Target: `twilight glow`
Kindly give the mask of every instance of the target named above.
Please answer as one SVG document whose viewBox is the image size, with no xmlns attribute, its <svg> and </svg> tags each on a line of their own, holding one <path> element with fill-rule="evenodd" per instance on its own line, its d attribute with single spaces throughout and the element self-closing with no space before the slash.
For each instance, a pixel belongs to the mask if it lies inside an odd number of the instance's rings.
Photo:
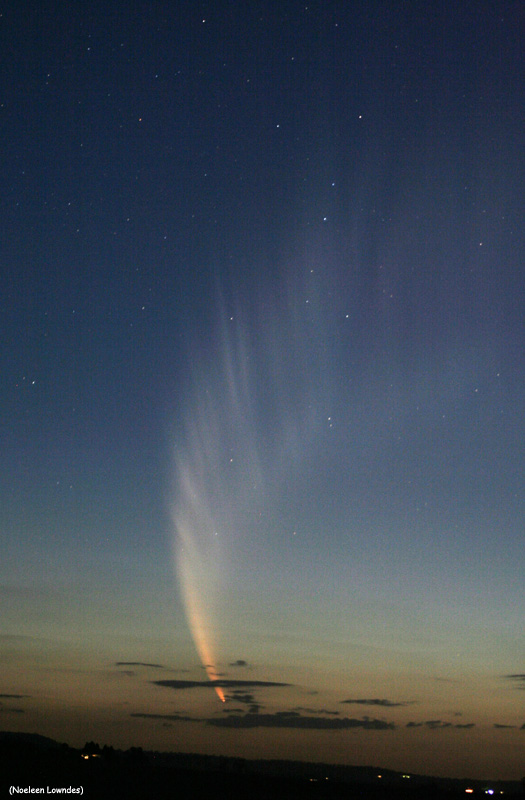
<svg viewBox="0 0 525 800">
<path fill-rule="evenodd" d="M 525 258 L 522 4 L 496 0 L 415 4 L 392 0 L 283 2 L 57 3 L 50 14 L 13 2 L 2 10 L 0 60 L 9 79 L 0 102 L 5 161 L 2 176 L 0 258 L 3 277 L 0 420 L 5 468 L 0 477 L 0 729 L 36 733 L 79 746 L 91 740 L 119 747 L 366 765 L 449 776 L 522 778 L 525 729 L 523 642 L 524 423 L 523 268 Z"/>
</svg>

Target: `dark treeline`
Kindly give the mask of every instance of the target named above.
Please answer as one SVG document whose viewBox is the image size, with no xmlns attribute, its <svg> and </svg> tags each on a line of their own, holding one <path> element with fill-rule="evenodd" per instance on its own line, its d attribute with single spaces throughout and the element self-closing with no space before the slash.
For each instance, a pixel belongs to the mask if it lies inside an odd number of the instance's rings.
<svg viewBox="0 0 525 800">
<path fill-rule="evenodd" d="M 116 799 L 139 800 L 143 798 L 191 800 L 202 798 L 248 798 L 254 800 L 338 798 L 392 798 L 396 800 L 480 797 L 496 796 L 504 798 L 523 796 L 521 783 L 513 782 L 444 779 L 421 775 L 409 775 L 373 767 L 356 767 L 287 761 L 254 760 L 193 754 L 148 752 L 136 747 L 123 751 L 88 741 L 82 751 L 37 735 L 0 733 L 0 791 L 2 797 L 33 794 L 79 796 L 92 800 Z"/>
</svg>

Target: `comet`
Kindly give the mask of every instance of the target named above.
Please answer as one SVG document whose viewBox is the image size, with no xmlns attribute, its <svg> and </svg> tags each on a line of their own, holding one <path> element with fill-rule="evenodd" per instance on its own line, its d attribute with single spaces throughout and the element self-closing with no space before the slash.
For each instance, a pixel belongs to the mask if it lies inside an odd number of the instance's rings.
<svg viewBox="0 0 525 800">
<path fill-rule="evenodd" d="M 209 679 L 214 685 L 215 692 L 223 704 L 226 700 L 222 687 L 214 683 L 220 679 L 216 667 L 212 631 L 212 627 L 202 601 L 202 596 L 199 590 L 199 584 L 198 577 L 203 575 L 202 565 L 196 560 L 196 554 L 186 546 L 179 554 L 178 565 L 179 580 L 181 585 L 187 619 L 195 646 L 199 655 L 200 659 Z"/>
<path fill-rule="evenodd" d="M 174 478 L 171 506 L 175 567 L 187 621 L 198 655 L 219 700 L 225 702 L 226 698 L 220 683 L 217 654 L 219 650 L 224 590 L 228 559 L 227 548 L 243 528 L 243 510 L 254 501 L 254 486 L 261 486 L 262 480 L 254 451 L 253 432 L 249 419 L 252 402 L 242 338 L 233 336 L 227 331 L 229 320 L 223 313 L 220 329 L 216 338 L 217 349 L 212 358 L 191 359 L 193 368 L 186 394 L 182 399 L 175 429 Z"/>
<path fill-rule="evenodd" d="M 240 542 L 247 553 L 254 541 L 254 526 L 271 530 L 273 508 L 284 501 L 282 494 L 289 475 L 301 470 L 306 448 L 321 426 L 324 415 L 315 410 L 329 407 L 325 364 L 326 349 L 322 323 L 310 314 L 306 320 L 298 313 L 299 291 L 284 288 L 268 305 L 260 303 L 232 313 L 218 300 L 217 329 L 204 348 L 196 336 L 187 355 L 187 376 L 177 398 L 178 405 L 173 427 L 174 443 L 173 476 L 171 503 L 175 567 L 188 625 L 200 660 L 220 701 L 226 701 L 220 677 L 218 653 L 228 643 L 220 640 L 228 635 L 227 619 L 231 610 L 225 604 L 226 590 L 231 593 L 236 581 L 235 557 Z M 307 301 L 314 296 L 310 285 L 305 296 Z"/>
<path fill-rule="evenodd" d="M 177 573 L 187 621 L 199 657 L 209 679 L 213 683 L 216 694 L 221 702 L 227 702 L 223 690 L 217 683 L 221 678 L 217 670 L 216 646 L 210 608 L 212 607 L 213 572 L 215 568 L 214 549 L 207 546 L 210 538 L 205 535 L 210 526 L 203 504 L 199 504 L 196 493 L 189 489 L 190 484 L 187 477 L 182 483 L 183 492 L 179 499 L 184 500 L 190 507 L 186 519 L 174 509 L 172 513 L 176 535 L 175 539 L 178 545 L 175 555 Z"/>
</svg>

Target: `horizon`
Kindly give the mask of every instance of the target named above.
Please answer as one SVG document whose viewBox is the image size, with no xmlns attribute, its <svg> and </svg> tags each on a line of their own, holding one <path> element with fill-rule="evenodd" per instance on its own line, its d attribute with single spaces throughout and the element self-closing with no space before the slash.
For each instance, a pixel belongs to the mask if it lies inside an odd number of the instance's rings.
<svg viewBox="0 0 525 800">
<path fill-rule="evenodd" d="M 257 758 L 249 759 L 244 757 L 194 752 L 148 750 L 134 744 L 125 749 L 117 748 L 106 742 L 101 744 L 92 740 L 85 742 L 83 746 L 79 747 L 31 732 L 0 730 L 0 739 L 6 737 L 14 741 L 20 739 L 21 744 L 27 744 L 34 740 L 41 743 L 42 747 L 47 743 L 79 752 L 85 759 L 85 753 L 91 754 L 96 753 L 95 757 L 111 756 L 116 754 L 173 756 L 179 758 L 194 759 L 193 768 L 198 768 L 197 764 L 208 759 L 224 768 L 224 762 L 245 762 L 252 765 L 280 766 L 284 769 L 286 765 L 326 769 L 347 770 L 346 781 L 350 777 L 350 773 L 367 774 L 367 780 L 382 780 L 385 787 L 390 781 L 402 779 L 413 780 L 415 786 L 419 780 L 434 780 L 446 782 L 478 784 L 491 784 L 495 786 L 507 784 L 515 784 L 520 787 L 524 779 L 498 779 L 486 775 L 477 778 L 466 775 L 459 777 L 444 776 L 390 769 L 378 764 L 359 765 L 297 759 L 271 758 Z M 291 772 L 282 771 L 282 777 L 297 775 L 296 770 Z M 345 781 L 345 775 L 338 773 L 341 780 Z"/>
</svg>

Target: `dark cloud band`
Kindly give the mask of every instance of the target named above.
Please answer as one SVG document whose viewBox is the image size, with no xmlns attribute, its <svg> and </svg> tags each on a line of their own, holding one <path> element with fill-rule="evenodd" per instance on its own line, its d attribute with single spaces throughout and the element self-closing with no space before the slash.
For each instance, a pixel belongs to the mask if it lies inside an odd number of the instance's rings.
<svg viewBox="0 0 525 800">
<path fill-rule="evenodd" d="M 416 701 L 397 702 L 386 699 L 373 698 L 373 699 L 360 699 L 349 699 L 341 701 L 344 704 L 352 704 L 372 706 L 389 707 L 398 707 L 410 705 Z"/>
<path fill-rule="evenodd" d="M 260 687 L 287 687 L 291 684 L 277 682 L 248 680 L 234 680 L 222 679 L 207 681 L 175 680 L 158 680 L 150 682 L 156 685 L 178 690 L 197 688 L 215 689 L 215 687 L 227 688 Z"/>
</svg>

